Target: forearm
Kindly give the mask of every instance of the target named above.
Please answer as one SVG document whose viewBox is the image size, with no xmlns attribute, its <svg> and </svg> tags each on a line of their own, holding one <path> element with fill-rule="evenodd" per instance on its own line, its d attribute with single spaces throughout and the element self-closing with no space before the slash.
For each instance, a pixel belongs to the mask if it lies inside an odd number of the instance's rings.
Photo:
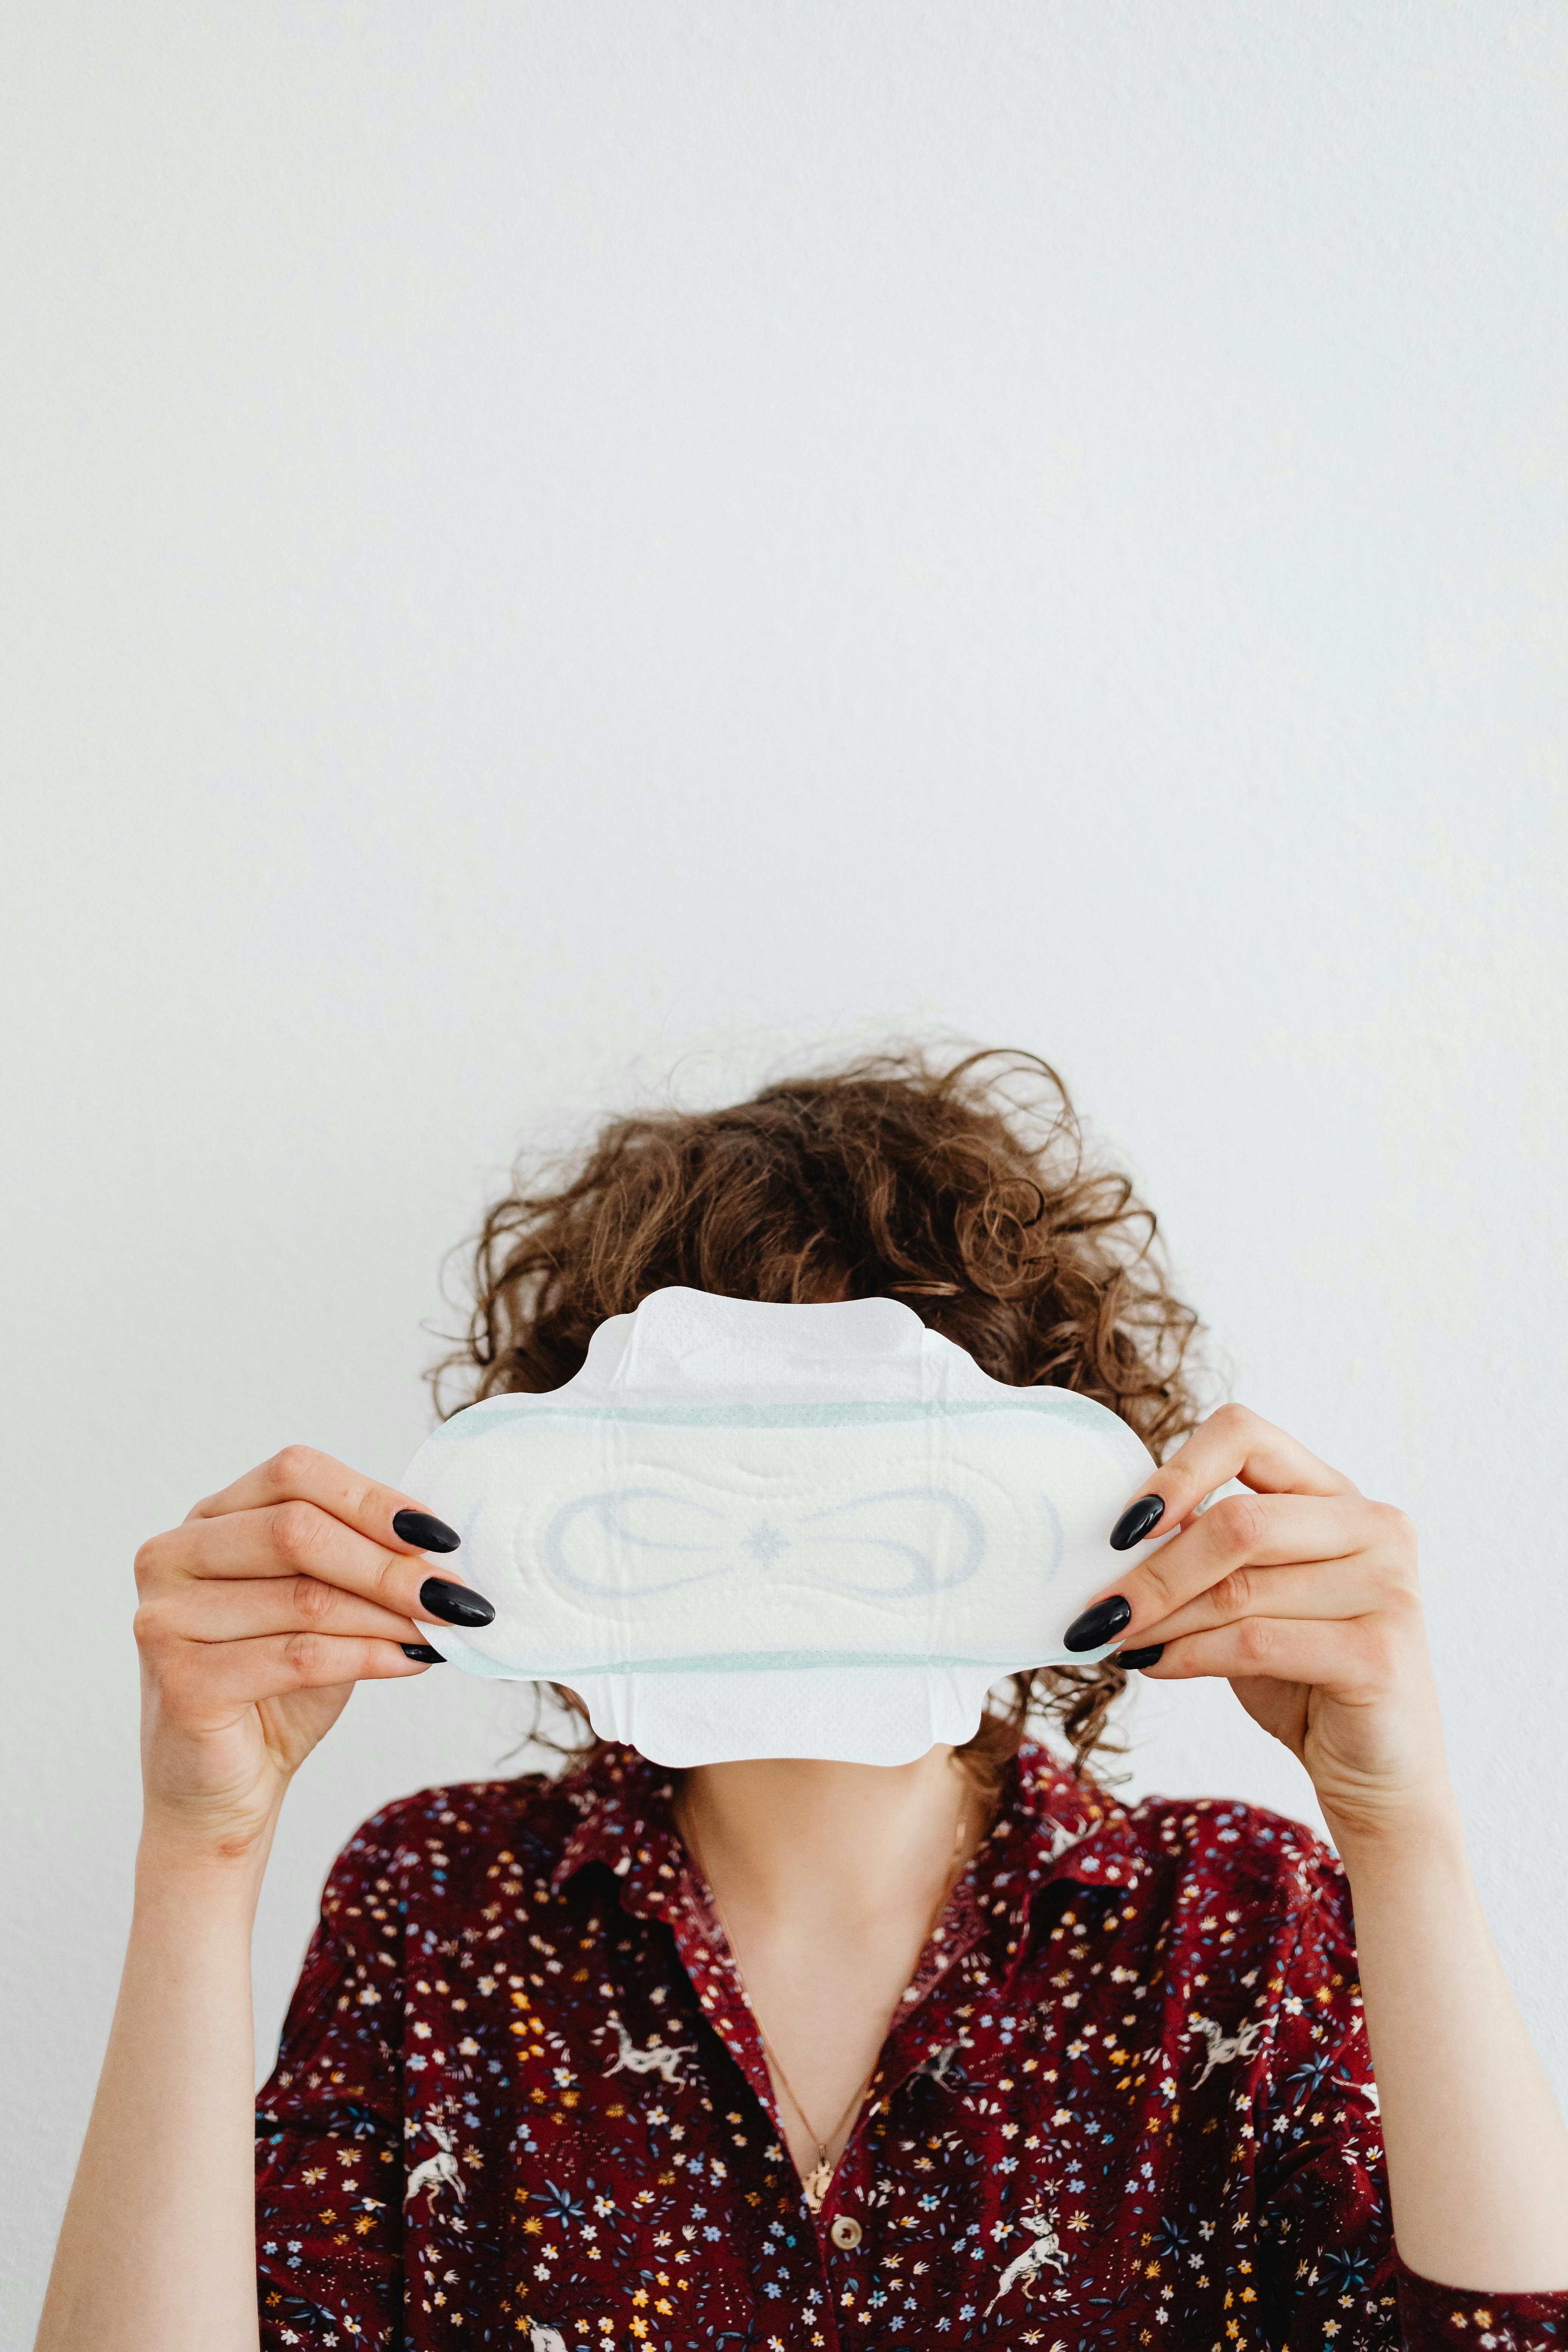
<svg viewBox="0 0 1568 2352">
<path fill-rule="evenodd" d="M 1456 1811 L 1444 1812 L 1399 1834 L 1340 1843 L 1352 1887 L 1367 2033 L 1380 2099 L 1396 2244 L 1410 2269 L 1444 2284 L 1501 2293 L 1568 2288 L 1568 2136 L 1511 1993 L 1481 1910 Z"/>
<path fill-rule="evenodd" d="M 262 1857 L 239 1865 L 192 1862 L 144 1840 L 138 1864 L 135 1908 L 121 1990 L 95 2104 L 64 2221 L 36 2352 L 254 2352 L 258 2343 L 253 2172 L 254 2053 L 250 1969 L 251 1932 Z"/>
</svg>

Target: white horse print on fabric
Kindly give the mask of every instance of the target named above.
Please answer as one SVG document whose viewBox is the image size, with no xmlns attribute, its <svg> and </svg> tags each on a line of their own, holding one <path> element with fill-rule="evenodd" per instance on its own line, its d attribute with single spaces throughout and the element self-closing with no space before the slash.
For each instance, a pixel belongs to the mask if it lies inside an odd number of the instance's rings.
<svg viewBox="0 0 1568 2352">
<path fill-rule="evenodd" d="M 1032 2234 L 1032 2242 L 1005 2270 L 984 2316 L 988 2316 L 1015 2286 L 1021 2284 L 1026 2301 L 1032 2300 L 1033 2285 L 1047 2267 L 1059 2273 L 1066 2267 L 1067 2256 L 1058 2241 L 1056 2230 L 1057 2212 L 1053 2207 L 1048 2218 L 1036 2207 L 1028 2207 L 1019 2216 L 1020 2224 Z"/>
<path fill-rule="evenodd" d="M 427 2133 L 437 2142 L 438 2153 L 422 2161 L 408 2178 L 404 2202 L 407 2202 L 423 2190 L 427 2194 L 429 2210 L 441 2189 L 450 2187 L 456 2189 L 459 2201 L 466 2200 L 466 2189 L 460 2174 L 451 2135 L 433 2110 L 426 2113 L 425 2123 Z"/>
<path fill-rule="evenodd" d="M 1381 2121 L 1381 2107 L 1379 2088 L 1374 2082 L 1360 2084 L 1342 2078 L 1343 2088 L 1348 2092 L 1357 2095 L 1366 2101 L 1370 2116 Z"/>
<path fill-rule="evenodd" d="M 637 2048 L 619 2019 L 611 2021 L 619 2042 L 618 2055 L 605 2070 L 606 2076 L 624 2070 L 636 2074 L 658 2074 L 668 2086 L 679 2090 L 684 2088 L 684 2077 L 679 2070 L 690 2051 L 655 2041 L 648 2048 Z"/>
<path fill-rule="evenodd" d="M 916 2076 L 926 2078 L 940 2085 L 947 2085 L 950 2071 L 953 2069 L 966 2046 L 960 2041 L 942 2047 L 912 2070 Z M 958 2070 L 961 2076 L 963 2071 L 961 2065 Z"/>
<path fill-rule="evenodd" d="M 530 2352 L 568 2352 L 567 2342 L 560 2331 L 552 2327 L 533 2324 L 530 2332 Z"/>
<path fill-rule="evenodd" d="M 1196 2078 L 1194 2087 L 1200 2087 L 1217 2065 L 1229 2063 L 1238 2058 L 1246 2059 L 1255 2054 L 1258 2039 L 1262 2031 L 1262 2021 L 1254 2020 L 1243 2023 L 1233 2037 L 1225 2035 L 1216 2021 L 1195 2016 L 1189 2030 L 1189 2038 L 1201 2032 L 1207 2042 L 1208 2055 L 1202 2072 Z"/>
</svg>

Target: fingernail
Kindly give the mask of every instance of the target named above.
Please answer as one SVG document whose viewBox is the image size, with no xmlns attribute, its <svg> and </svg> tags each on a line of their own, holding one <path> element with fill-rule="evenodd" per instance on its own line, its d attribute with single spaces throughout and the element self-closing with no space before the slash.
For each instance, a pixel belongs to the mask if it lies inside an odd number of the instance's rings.
<svg viewBox="0 0 1568 2352">
<path fill-rule="evenodd" d="M 1116 1662 L 1130 1669 L 1142 1669 L 1157 1662 L 1163 1654 L 1164 1643 L 1156 1643 L 1135 1649 L 1124 1650 L 1116 1654 Z"/>
<path fill-rule="evenodd" d="M 1136 1498 L 1122 1513 L 1109 1537 L 1111 1548 L 1120 1550 L 1129 1549 L 1149 1534 L 1163 1516 L 1165 1505 L 1163 1497 L 1151 1494 Z"/>
<path fill-rule="evenodd" d="M 1112 1639 L 1129 1624 L 1132 1613 L 1129 1602 L 1121 1595 L 1113 1595 L 1093 1605 L 1080 1613 L 1068 1627 L 1063 1638 L 1065 1648 L 1072 1654 L 1096 1647 Z"/>
<path fill-rule="evenodd" d="M 442 1654 L 427 1644 L 416 1643 L 402 1643 L 401 1647 L 405 1655 L 415 1662 L 430 1664 L 447 1662 Z"/>
<path fill-rule="evenodd" d="M 392 1523 L 394 1531 L 400 1540 L 423 1550 L 447 1554 L 459 1548 L 461 1539 L 456 1532 L 435 1516 L 419 1510 L 405 1508 L 395 1513 Z"/>
<path fill-rule="evenodd" d="M 473 1589 L 442 1578 L 432 1577 L 426 1580 L 420 1589 L 420 1605 L 432 1615 L 445 1623 L 470 1627 L 489 1625 L 495 1615 L 493 1605 Z"/>
</svg>

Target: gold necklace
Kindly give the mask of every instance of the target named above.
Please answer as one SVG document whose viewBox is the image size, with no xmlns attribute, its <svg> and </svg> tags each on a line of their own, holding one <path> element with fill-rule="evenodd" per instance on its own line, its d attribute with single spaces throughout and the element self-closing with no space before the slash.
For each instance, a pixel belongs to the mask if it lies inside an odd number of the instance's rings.
<svg viewBox="0 0 1568 2352">
<path fill-rule="evenodd" d="M 877 2068 L 876 2059 L 829 2136 L 821 2136 L 810 2120 L 780 2063 L 745 1985 L 734 1941 L 721 1911 L 697 1839 L 688 1799 L 685 1823 L 677 1823 L 706 1885 L 712 1911 L 729 1947 L 731 1963 L 750 2008 L 763 2051 L 779 2083 L 816 2148 L 818 2161 L 810 2173 L 802 2177 L 802 2189 L 809 2211 L 819 2215 L 830 2188 L 837 2166 L 829 2158 L 828 2148 L 859 2111 Z M 961 1799 L 952 1858 L 921 1944 L 923 1950 L 942 1915 L 963 1865 L 965 1806 Z"/>
</svg>

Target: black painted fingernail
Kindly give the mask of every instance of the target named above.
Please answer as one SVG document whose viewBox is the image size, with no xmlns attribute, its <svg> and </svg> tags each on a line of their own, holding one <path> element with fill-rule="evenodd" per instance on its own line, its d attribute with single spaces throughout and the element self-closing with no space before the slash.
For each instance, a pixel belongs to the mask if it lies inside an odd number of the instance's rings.
<svg viewBox="0 0 1568 2352">
<path fill-rule="evenodd" d="M 444 1554 L 459 1549 L 461 1538 L 436 1516 L 419 1510 L 405 1508 L 395 1513 L 392 1523 L 394 1531 L 400 1540 L 423 1550 Z"/>
<path fill-rule="evenodd" d="M 431 1664 L 446 1662 L 443 1654 L 430 1645 L 420 1643 L 402 1643 L 401 1647 L 405 1655 L 415 1662 Z"/>
<path fill-rule="evenodd" d="M 1081 1612 L 1068 1628 L 1063 1639 L 1066 1649 L 1072 1654 L 1086 1651 L 1111 1640 L 1130 1623 L 1132 1612 L 1126 1598 L 1114 1594 Z"/>
<path fill-rule="evenodd" d="M 420 1587 L 419 1602 L 431 1615 L 447 1623 L 468 1627 L 486 1626 L 493 1621 L 496 1612 L 491 1603 L 473 1589 L 442 1578 L 430 1577 Z"/>
<path fill-rule="evenodd" d="M 1115 1662 L 1129 1669 L 1141 1669 L 1157 1663 L 1163 1654 L 1164 1643 L 1156 1643 L 1140 1648 L 1124 1650 L 1115 1654 Z"/>
<path fill-rule="evenodd" d="M 1163 1516 L 1165 1505 L 1163 1497 L 1151 1494 L 1136 1498 L 1122 1513 L 1109 1537 L 1111 1548 L 1120 1550 L 1129 1549 L 1149 1534 Z"/>
</svg>

